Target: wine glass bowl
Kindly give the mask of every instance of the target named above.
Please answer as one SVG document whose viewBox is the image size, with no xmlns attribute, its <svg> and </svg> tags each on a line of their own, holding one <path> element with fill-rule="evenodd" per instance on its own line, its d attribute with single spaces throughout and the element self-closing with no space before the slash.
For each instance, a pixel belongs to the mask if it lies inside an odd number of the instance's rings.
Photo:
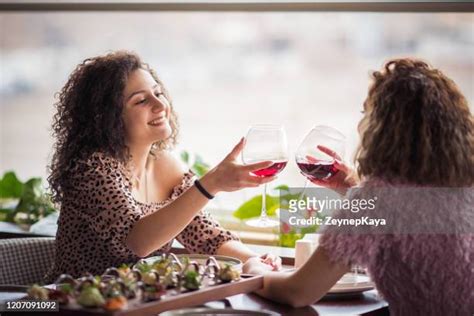
<svg viewBox="0 0 474 316">
<path fill-rule="evenodd" d="M 302 173 L 308 180 L 327 180 L 334 176 L 339 170 L 334 166 L 335 160 L 343 161 L 345 149 L 345 139 L 344 135 L 335 129 L 327 126 L 315 126 L 306 136 L 299 147 L 296 153 L 296 162 Z"/>
<path fill-rule="evenodd" d="M 268 177 L 275 176 L 281 172 L 286 166 L 288 161 L 273 161 L 272 165 L 266 168 L 261 169 L 251 172 L 253 174 L 260 177 Z"/>
<path fill-rule="evenodd" d="M 272 177 L 277 175 L 286 167 L 288 160 L 288 147 L 285 129 L 280 125 L 252 125 L 246 136 L 242 153 L 242 160 L 244 164 L 251 164 L 266 161 L 270 161 L 274 163 L 268 167 L 253 171 L 252 174 L 259 177 Z M 266 207 L 266 197 L 267 185 L 265 182 L 262 198 L 262 206 L 260 218 L 247 221 L 248 226 L 263 227 L 270 227 L 279 225 L 279 221 L 268 218 Z"/>
</svg>

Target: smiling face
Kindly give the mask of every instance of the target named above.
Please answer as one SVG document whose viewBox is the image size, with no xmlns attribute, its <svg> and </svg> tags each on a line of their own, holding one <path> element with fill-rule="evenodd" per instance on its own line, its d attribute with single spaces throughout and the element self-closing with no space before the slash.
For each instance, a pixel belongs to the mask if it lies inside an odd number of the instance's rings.
<svg viewBox="0 0 474 316">
<path fill-rule="evenodd" d="M 149 72 L 143 69 L 137 69 L 131 73 L 129 77 L 123 93 L 124 100 L 123 117 L 125 127 L 126 139 L 126 143 L 129 145 L 149 146 L 156 142 L 164 140 L 171 136 L 172 130 L 169 120 L 171 108 L 169 102 L 164 95 L 162 88 L 154 79 Z"/>
</svg>

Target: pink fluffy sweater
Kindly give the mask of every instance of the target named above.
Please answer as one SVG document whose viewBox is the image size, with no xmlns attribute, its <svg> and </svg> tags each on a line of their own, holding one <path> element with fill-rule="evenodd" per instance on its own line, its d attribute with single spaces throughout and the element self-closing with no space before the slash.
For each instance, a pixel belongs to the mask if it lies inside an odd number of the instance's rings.
<svg viewBox="0 0 474 316">
<path fill-rule="evenodd" d="M 373 179 L 364 183 L 361 188 L 352 191 L 348 198 L 373 196 L 374 192 L 379 195 L 376 208 L 371 214 L 379 218 L 386 218 L 387 227 L 324 227 L 320 243 L 327 253 L 331 261 L 366 267 L 379 292 L 388 301 L 391 315 L 474 315 L 474 199 L 473 188 L 465 188 L 454 194 L 447 190 L 431 188 L 425 190 L 419 187 L 411 188 L 405 185 L 396 185 L 377 179 Z M 338 218 L 358 218 L 367 214 L 339 211 L 334 216 Z"/>
</svg>

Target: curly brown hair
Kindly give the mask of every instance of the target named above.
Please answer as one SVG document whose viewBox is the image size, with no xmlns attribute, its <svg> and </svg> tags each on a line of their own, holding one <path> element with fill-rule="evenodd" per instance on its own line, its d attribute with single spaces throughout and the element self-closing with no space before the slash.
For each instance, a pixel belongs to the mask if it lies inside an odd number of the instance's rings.
<svg viewBox="0 0 474 316">
<path fill-rule="evenodd" d="M 361 123 L 362 128 L 361 143 L 356 155 L 357 171 L 360 177 L 376 176 L 388 180 L 397 180 L 414 184 L 436 186 L 470 186 L 474 184 L 474 121 L 466 100 L 454 82 L 438 70 L 433 68 L 423 61 L 412 59 L 398 59 L 387 62 L 382 70 L 373 72 L 373 83 L 369 89 L 368 96 L 364 104 L 366 114 Z"/>
<path fill-rule="evenodd" d="M 68 178 L 77 160 L 86 158 L 95 152 L 102 152 L 115 158 L 122 162 L 127 163 L 129 159 L 128 149 L 125 143 L 125 132 L 122 114 L 124 104 L 123 92 L 129 76 L 134 71 L 138 69 L 147 70 L 161 87 L 171 106 L 170 117 L 170 124 L 173 132 L 169 138 L 158 144 L 154 144 L 153 149 L 162 149 L 173 146 L 176 142 L 178 130 L 177 114 L 173 111 L 172 102 L 168 92 L 155 72 L 134 53 L 125 51 L 117 51 L 104 55 L 86 59 L 74 69 L 65 85 L 57 95 L 58 99 L 56 104 L 57 112 L 54 116 L 52 125 L 53 135 L 56 139 L 48 180 L 52 191 L 52 197 L 55 202 L 60 203 L 64 192 L 68 185 Z"/>
</svg>

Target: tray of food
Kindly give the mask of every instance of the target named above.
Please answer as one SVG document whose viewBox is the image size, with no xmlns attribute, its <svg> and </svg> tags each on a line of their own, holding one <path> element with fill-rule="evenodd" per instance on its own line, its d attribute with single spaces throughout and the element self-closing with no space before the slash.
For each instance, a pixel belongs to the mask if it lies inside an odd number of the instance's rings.
<svg viewBox="0 0 474 316">
<path fill-rule="evenodd" d="M 43 287 L 36 285 L 29 288 L 27 299 L 44 300 L 55 300 L 59 302 L 60 310 L 60 315 L 123 315 L 130 316 L 155 315 L 161 312 L 174 309 L 199 305 L 209 301 L 218 300 L 237 294 L 251 292 L 263 287 L 263 278 L 259 276 L 241 274 L 237 266 L 224 260 L 219 260 L 209 255 L 204 261 L 202 255 L 199 261 L 192 260 L 193 256 L 182 256 L 178 257 L 173 254 L 164 254 L 159 256 L 142 260 L 133 265 L 123 265 L 117 268 L 109 268 L 101 276 L 86 275 L 80 278 L 75 279 L 68 275 L 61 275 L 53 286 Z"/>
</svg>

